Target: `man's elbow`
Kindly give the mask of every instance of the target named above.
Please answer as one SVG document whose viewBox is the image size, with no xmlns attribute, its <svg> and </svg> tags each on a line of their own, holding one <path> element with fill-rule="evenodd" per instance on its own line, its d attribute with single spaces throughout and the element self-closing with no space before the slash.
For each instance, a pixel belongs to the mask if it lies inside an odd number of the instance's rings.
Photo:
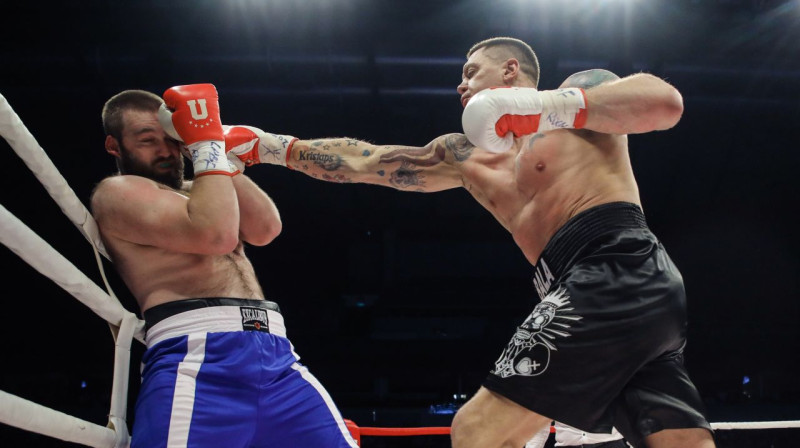
<svg viewBox="0 0 800 448">
<path fill-rule="evenodd" d="M 250 244 L 257 246 L 264 246 L 272 242 L 276 238 L 278 237 L 282 230 L 282 223 L 279 217 L 270 220 L 263 225 L 258 232 L 253 235 L 249 235 L 246 240 Z"/>
<path fill-rule="evenodd" d="M 681 119 L 684 109 L 682 96 L 677 89 L 670 87 L 663 95 L 661 102 L 661 110 L 659 124 L 656 130 L 666 130 L 675 126 Z"/>
<path fill-rule="evenodd" d="M 237 231 L 220 230 L 218 231 L 208 231 L 204 236 L 200 238 L 205 249 L 203 252 L 212 255 L 224 255 L 233 252 L 239 244 L 239 236 Z"/>
<path fill-rule="evenodd" d="M 681 118 L 684 111 L 684 107 L 682 95 L 678 91 L 677 89 L 673 89 L 671 93 L 668 95 L 667 106 L 668 111 L 667 113 L 669 117 L 671 123 L 670 128 L 676 125 Z"/>
<path fill-rule="evenodd" d="M 265 230 L 263 234 L 262 245 L 266 245 L 272 242 L 276 238 L 278 237 L 282 230 L 282 223 L 280 218 L 276 218 L 267 225 Z"/>
</svg>

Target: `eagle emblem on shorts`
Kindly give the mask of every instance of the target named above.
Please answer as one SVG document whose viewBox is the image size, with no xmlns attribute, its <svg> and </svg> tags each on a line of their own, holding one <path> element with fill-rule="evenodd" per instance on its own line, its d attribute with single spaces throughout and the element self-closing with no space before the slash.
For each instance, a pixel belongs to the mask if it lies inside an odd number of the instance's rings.
<svg viewBox="0 0 800 448">
<path fill-rule="evenodd" d="M 563 286 L 546 295 L 533 311 L 517 329 L 514 335 L 495 364 L 494 374 L 504 378 L 516 375 L 525 376 L 536 376 L 541 374 L 548 368 L 551 350 L 557 350 L 555 342 L 557 338 L 570 336 L 568 330 L 573 322 L 580 321 L 581 317 L 570 313 L 575 310 L 570 306 L 570 301 L 567 291 Z"/>
</svg>

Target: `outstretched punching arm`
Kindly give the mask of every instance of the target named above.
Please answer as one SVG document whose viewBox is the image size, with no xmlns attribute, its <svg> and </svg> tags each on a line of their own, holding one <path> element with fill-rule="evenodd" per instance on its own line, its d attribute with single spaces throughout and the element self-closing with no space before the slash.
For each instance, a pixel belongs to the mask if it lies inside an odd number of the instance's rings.
<svg viewBox="0 0 800 448">
<path fill-rule="evenodd" d="M 251 145 L 253 136 L 237 127 L 223 126 L 226 156 L 231 165 L 234 174 L 232 178 L 239 206 L 240 218 L 239 232 L 241 240 L 256 246 L 263 246 L 269 243 L 279 235 L 282 229 L 282 223 L 278 209 L 271 198 L 254 182 L 244 174 L 246 164 L 231 150 L 240 150 L 244 146 Z"/>
<path fill-rule="evenodd" d="M 376 184 L 409 191 L 426 192 L 440 191 L 462 186 L 461 176 L 453 164 L 466 151 L 470 151 L 471 147 L 462 134 L 451 134 L 435 139 L 423 147 L 392 145 L 377 146 L 367 142 L 346 138 L 333 138 L 297 141 L 287 164 L 292 168 L 319 179 L 336 182 L 354 182 Z"/>
<path fill-rule="evenodd" d="M 313 177 L 331 182 L 348 183 L 353 182 L 380 185 L 407 191 L 430 192 L 454 188 L 462 186 L 461 176 L 454 164 L 466 159 L 474 148 L 462 134 L 450 134 L 439 137 L 422 147 L 415 147 L 395 145 L 381 146 L 350 138 L 329 138 L 310 140 L 299 140 L 290 136 L 278 136 L 253 127 L 233 126 L 243 132 L 250 132 L 250 144 L 230 151 L 240 155 L 247 165 L 258 163 L 268 163 L 284 165 Z M 285 145 L 281 142 L 291 142 Z"/>
</svg>

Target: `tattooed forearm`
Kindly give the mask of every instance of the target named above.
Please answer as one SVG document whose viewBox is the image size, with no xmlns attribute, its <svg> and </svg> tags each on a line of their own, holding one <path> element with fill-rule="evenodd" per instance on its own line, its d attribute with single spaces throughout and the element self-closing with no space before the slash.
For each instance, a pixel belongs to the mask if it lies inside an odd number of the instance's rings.
<svg viewBox="0 0 800 448">
<path fill-rule="evenodd" d="M 398 169 L 391 173 L 389 181 L 392 185 L 398 188 L 421 187 L 425 186 L 424 176 L 420 174 L 421 169 L 414 169 L 414 166 L 410 163 L 403 161 Z"/>
<path fill-rule="evenodd" d="M 297 161 L 309 161 L 322 168 L 328 171 L 333 171 L 338 169 L 342 164 L 342 158 L 337 154 L 323 153 L 305 150 L 300 150 Z"/>
<path fill-rule="evenodd" d="M 473 151 L 474 147 L 463 134 L 453 134 L 446 137 L 445 141 L 445 145 L 449 151 L 451 151 L 457 161 L 462 162 L 469 158 Z"/>
<path fill-rule="evenodd" d="M 352 183 L 351 179 L 341 174 L 336 174 L 332 176 L 326 173 L 323 173 L 321 178 L 326 181 L 332 182 L 343 183 Z"/>
</svg>

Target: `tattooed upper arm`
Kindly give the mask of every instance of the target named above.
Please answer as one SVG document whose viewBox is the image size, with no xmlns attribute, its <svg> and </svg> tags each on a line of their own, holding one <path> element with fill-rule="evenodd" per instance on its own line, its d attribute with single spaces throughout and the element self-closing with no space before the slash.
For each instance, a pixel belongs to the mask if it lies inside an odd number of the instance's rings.
<svg viewBox="0 0 800 448">
<path fill-rule="evenodd" d="M 454 162 L 462 162 L 469 157 L 474 147 L 463 134 L 451 134 L 438 137 L 423 147 L 385 146 L 379 149 L 379 167 L 385 167 L 385 171 L 388 175 L 386 179 L 390 186 L 400 189 L 419 191 L 437 191 L 461 186 L 460 175 Z"/>
<path fill-rule="evenodd" d="M 408 162 L 416 166 L 423 167 L 433 167 L 443 163 L 447 164 L 451 160 L 461 162 L 467 159 L 472 153 L 474 147 L 463 134 L 449 134 L 436 138 L 424 147 L 387 146 L 380 157 L 380 163 L 404 162 Z M 452 154 L 452 159 L 447 155 Z"/>
<path fill-rule="evenodd" d="M 567 78 L 561 85 L 560 88 L 576 87 L 586 89 L 588 89 L 604 83 L 620 79 L 620 77 L 609 71 L 601 69 L 592 69 L 575 73 Z"/>
<path fill-rule="evenodd" d="M 468 159 L 472 153 L 475 147 L 467 138 L 464 134 L 450 134 L 443 136 L 443 143 L 447 151 L 453 154 L 455 161 L 462 162 Z"/>
</svg>

